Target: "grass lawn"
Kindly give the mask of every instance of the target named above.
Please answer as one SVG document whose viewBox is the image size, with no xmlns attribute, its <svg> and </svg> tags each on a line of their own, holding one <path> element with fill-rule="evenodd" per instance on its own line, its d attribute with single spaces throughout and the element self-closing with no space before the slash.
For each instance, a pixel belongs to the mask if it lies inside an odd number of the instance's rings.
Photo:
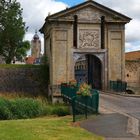
<svg viewBox="0 0 140 140">
<path fill-rule="evenodd" d="M 103 140 L 103 138 L 97 136 L 90 133 L 83 129 L 79 127 L 74 127 L 70 124 L 72 124 L 71 120 L 73 119 L 69 116 L 65 117 L 48 117 L 32 119 L 22 120 L 16 120 L 0 121 L 0 140 Z"/>
</svg>

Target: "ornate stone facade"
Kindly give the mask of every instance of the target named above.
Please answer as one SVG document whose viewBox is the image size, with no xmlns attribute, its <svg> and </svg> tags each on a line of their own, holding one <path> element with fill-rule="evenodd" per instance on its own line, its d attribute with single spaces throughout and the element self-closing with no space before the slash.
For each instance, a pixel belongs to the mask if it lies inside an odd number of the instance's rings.
<svg viewBox="0 0 140 140">
<path fill-rule="evenodd" d="M 86 2 L 65 10 L 57 13 L 53 15 L 48 16 L 45 23 L 40 31 L 44 33 L 45 43 L 45 49 L 47 54 L 49 58 L 50 70 L 50 89 L 51 95 L 55 96 L 59 90 L 56 90 L 57 85 L 60 85 L 61 82 L 68 82 L 73 79 L 75 79 L 75 64 L 78 58 L 84 55 L 89 56 L 88 61 L 94 61 L 92 62 L 88 62 L 88 67 L 95 77 L 96 75 L 96 80 L 101 83 L 100 89 L 106 90 L 109 88 L 109 84 L 110 80 L 117 80 L 119 79 L 123 81 L 125 80 L 125 72 L 124 74 L 125 68 L 124 50 L 125 33 L 124 35 L 125 24 L 132 20 L 128 17 L 103 6 L 93 1 L 86 1 Z M 104 35 L 104 48 L 101 47 L 101 20 L 101 16 L 105 16 L 104 34 L 102 36 Z M 74 15 L 77 15 L 78 19 L 77 24 L 77 29 L 75 33 L 74 27 Z M 94 77 L 90 76 L 90 73 L 88 71 L 88 77 L 94 79 Z M 77 42 L 77 48 L 73 45 L 76 40 Z M 76 32 L 77 41 L 74 37 Z M 90 66 L 90 63 L 92 63 L 93 66 Z"/>
</svg>

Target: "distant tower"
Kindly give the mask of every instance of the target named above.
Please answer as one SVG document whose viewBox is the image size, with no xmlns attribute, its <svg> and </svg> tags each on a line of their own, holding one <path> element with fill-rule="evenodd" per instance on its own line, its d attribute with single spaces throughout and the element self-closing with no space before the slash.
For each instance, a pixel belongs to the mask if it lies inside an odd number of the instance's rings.
<svg viewBox="0 0 140 140">
<path fill-rule="evenodd" d="M 40 58 L 41 56 L 41 42 L 37 33 L 37 31 L 36 31 L 34 36 L 33 37 L 32 41 L 31 42 L 31 56 L 35 58 Z"/>
</svg>

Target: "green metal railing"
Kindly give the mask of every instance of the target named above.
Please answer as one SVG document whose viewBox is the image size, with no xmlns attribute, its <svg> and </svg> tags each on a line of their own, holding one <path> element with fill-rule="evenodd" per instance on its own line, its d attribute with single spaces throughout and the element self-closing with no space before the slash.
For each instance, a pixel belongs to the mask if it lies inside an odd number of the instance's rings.
<svg viewBox="0 0 140 140">
<path fill-rule="evenodd" d="M 65 102 L 67 102 L 71 103 L 72 107 L 73 118 L 73 122 L 77 121 L 76 120 L 76 115 L 83 114 L 85 115 L 85 118 L 87 118 L 88 114 L 92 114 L 96 113 L 96 114 L 98 113 L 99 103 L 99 94 L 97 90 L 91 90 L 91 96 L 87 96 L 77 95 L 76 93 L 78 90 L 78 86 L 76 87 L 74 87 L 62 84 L 61 87 L 61 93 L 63 98 Z"/>
<path fill-rule="evenodd" d="M 123 81 L 110 81 L 110 89 L 117 92 L 125 92 L 127 87 L 127 83 Z"/>
</svg>

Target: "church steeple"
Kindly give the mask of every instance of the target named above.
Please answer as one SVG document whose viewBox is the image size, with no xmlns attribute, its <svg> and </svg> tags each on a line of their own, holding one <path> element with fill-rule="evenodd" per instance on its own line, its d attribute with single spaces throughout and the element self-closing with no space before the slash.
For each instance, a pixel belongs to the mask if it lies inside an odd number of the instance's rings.
<svg viewBox="0 0 140 140">
<path fill-rule="evenodd" d="M 35 30 L 35 35 L 33 37 L 34 41 L 36 39 L 39 39 L 39 37 L 37 33 L 37 30 Z"/>
<path fill-rule="evenodd" d="M 39 37 L 37 33 L 37 30 L 35 30 L 35 33 L 31 42 L 31 56 L 35 58 L 40 58 L 41 54 L 41 42 Z"/>
</svg>

